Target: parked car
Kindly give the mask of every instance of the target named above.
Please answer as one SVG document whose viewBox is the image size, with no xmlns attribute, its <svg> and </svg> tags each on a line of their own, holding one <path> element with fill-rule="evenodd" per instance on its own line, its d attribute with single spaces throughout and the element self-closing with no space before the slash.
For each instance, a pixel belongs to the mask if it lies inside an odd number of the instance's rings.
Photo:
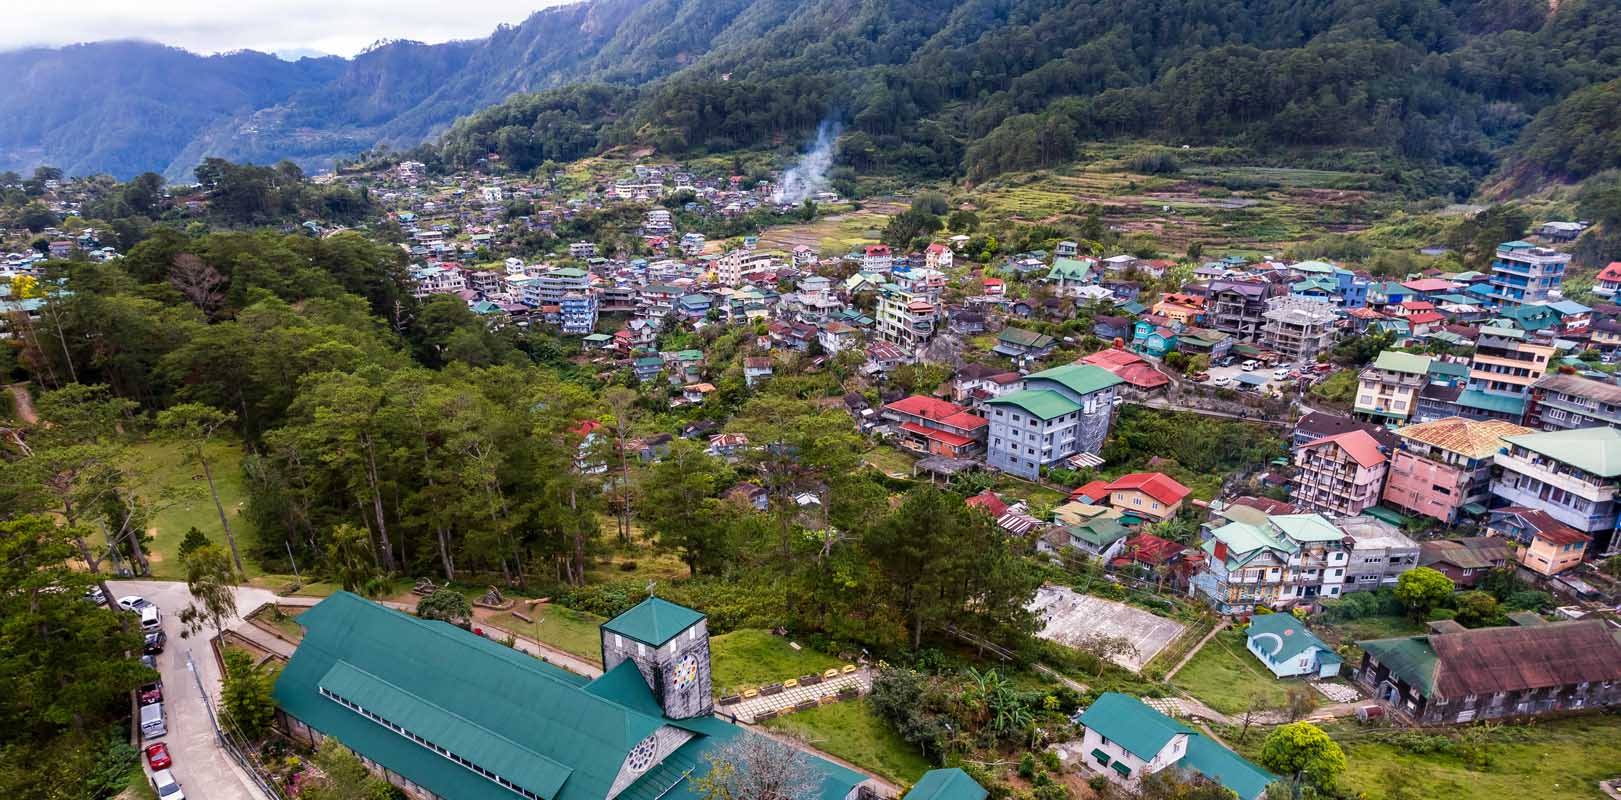
<svg viewBox="0 0 1621 800">
<path fill-rule="evenodd" d="M 166 634 L 160 630 L 145 635 L 144 653 L 151 655 L 161 654 L 164 650 L 166 646 Z"/>
<path fill-rule="evenodd" d="M 1281 366 L 1274 370 L 1272 374 L 1273 380 L 1279 380 L 1277 381 L 1287 380 L 1291 374 L 1291 369 L 1286 366 Z"/>
<path fill-rule="evenodd" d="M 152 784 L 160 800 L 184 800 L 184 794 L 178 782 L 174 777 L 169 769 L 163 769 L 154 773 L 152 777 Z"/>
<path fill-rule="evenodd" d="M 1312 366 L 1312 371 L 1318 374 L 1326 374 L 1332 372 L 1336 369 L 1335 364 L 1325 362 L 1323 363 L 1319 363 Z"/>
<path fill-rule="evenodd" d="M 94 586 L 86 590 L 85 595 L 86 599 L 98 606 L 106 604 L 107 600 L 106 595 L 99 586 Z"/>
<path fill-rule="evenodd" d="M 145 755 L 150 766 L 155 771 L 168 769 L 173 763 L 165 743 L 160 742 L 149 745 L 145 749 Z"/>
<path fill-rule="evenodd" d="M 1218 387 L 1227 387 L 1232 385 L 1233 381 L 1230 376 L 1218 376 L 1212 381 L 1212 385 Z"/>
<path fill-rule="evenodd" d="M 1243 371 L 1249 372 L 1259 368 L 1260 363 L 1254 359 L 1244 360 L 1240 366 Z"/>
<path fill-rule="evenodd" d="M 151 655 L 142 655 L 140 658 L 140 663 L 150 669 L 157 670 L 157 665 L 156 658 Z"/>
<path fill-rule="evenodd" d="M 162 702 L 163 698 L 163 686 L 161 680 L 141 686 L 138 690 L 139 704 L 144 705 Z"/>
<path fill-rule="evenodd" d="M 1208 372 L 1197 372 L 1190 376 L 1193 381 L 1202 383 L 1208 381 L 1210 377 Z"/>
<path fill-rule="evenodd" d="M 137 596 L 126 596 L 118 598 L 117 603 L 120 608 L 126 611 L 137 612 L 145 608 L 153 605 L 143 597 Z"/>
</svg>

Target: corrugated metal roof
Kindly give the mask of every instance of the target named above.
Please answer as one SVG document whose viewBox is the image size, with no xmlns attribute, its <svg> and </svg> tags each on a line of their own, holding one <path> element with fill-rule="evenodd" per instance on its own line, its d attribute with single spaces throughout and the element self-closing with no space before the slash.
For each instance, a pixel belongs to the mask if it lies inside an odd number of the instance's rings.
<svg viewBox="0 0 1621 800">
<path fill-rule="evenodd" d="M 602 629 L 654 646 L 660 646 L 705 617 L 700 612 L 654 597 L 650 597 L 637 605 L 603 624 Z"/>
<path fill-rule="evenodd" d="M 1474 459 L 1486 458 L 1504 448 L 1504 437 L 1533 433 L 1531 429 L 1502 420 L 1474 420 L 1455 416 L 1400 428 L 1395 433 L 1400 437 L 1430 445 Z"/>
</svg>

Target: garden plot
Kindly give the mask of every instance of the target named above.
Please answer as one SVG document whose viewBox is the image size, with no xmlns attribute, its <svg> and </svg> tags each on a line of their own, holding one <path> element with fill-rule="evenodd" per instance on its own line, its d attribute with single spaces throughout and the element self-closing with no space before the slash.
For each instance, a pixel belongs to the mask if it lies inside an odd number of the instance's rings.
<svg viewBox="0 0 1621 800">
<path fill-rule="evenodd" d="M 1123 637 L 1134 645 L 1137 652 L 1114 656 L 1111 660 L 1124 668 L 1136 673 L 1157 654 L 1178 637 L 1186 629 L 1183 624 L 1122 603 L 1076 592 L 1070 588 L 1058 586 L 1042 586 L 1030 608 L 1041 616 L 1044 625 L 1038 636 L 1073 648 L 1094 637 Z"/>
</svg>

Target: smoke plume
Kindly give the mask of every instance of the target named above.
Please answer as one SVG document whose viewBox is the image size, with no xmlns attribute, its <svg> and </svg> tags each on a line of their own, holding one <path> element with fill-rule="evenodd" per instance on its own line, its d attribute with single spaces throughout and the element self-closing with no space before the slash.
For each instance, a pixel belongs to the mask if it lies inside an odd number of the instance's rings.
<svg viewBox="0 0 1621 800">
<path fill-rule="evenodd" d="M 772 199 L 777 204 L 798 204 L 817 193 L 829 190 L 828 173 L 832 165 L 835 144 L 842 131 L 842 125 L 833 119 L 825 119 L 819 124 L 814 142 L 795 165 L 783 173 Z"/>
</svg>

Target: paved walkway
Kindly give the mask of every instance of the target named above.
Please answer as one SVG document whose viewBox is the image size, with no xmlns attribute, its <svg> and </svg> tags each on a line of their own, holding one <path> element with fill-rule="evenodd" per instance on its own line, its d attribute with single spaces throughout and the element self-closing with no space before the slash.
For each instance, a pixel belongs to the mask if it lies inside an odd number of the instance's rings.
<svg viewBox="0 0 1621 800">
<path fill-rule="evenodd" d="M 1230 619 L 1224 618 L 1197 643 L 1164 677 L 1164 681 L 1169 682 L 1209 641 L 1221 631 L 1227 628 L 1230 623 Z"/>
<path fill-rule="evenodd" d="M 140 595 L 161 608 L 168 646 L 157 658 L 164 689 L 164 706 L 168 733 L 160 740 L 167 743 L 174 765 L 171 770 L 188 796 L 210 800 L 268 800 L 217 742 L 204 698 L 197 689 L 198 677 L 211 700 L 217 700 L 221 685 L 219 667 L 203 636 L 183 640 L 179 612 L 192 601 L 184 583 L 156 581 L 110 581 L 115 596 Z M 275 598 L 271 591 L 241 586 L 236 590 L 238 609 L 244 614 Z M 230 630 L 252 626 L 237 617 L 228 622 Z M 186 656 L 189 650 L 197 678 L 189 669 Z"/>
<path fill-rule="evenodd" d="M 865 667 L 851 673 L 843 674 L 816 684 L 785 688 L 778 694 L 756 696 L 730 706 L 717 706 L 717 711 L 723 715 L 734 716 L 740 721 L 752 723 L 760 719 L 763 713 L 775 716 L 792 712 L 797 706 L 807 703 L 834 702 L 826 699 L 836 695 L 839 690 L 853 686 L 863 695 L 871 691 L 872 673 Z"/>
</svg>

